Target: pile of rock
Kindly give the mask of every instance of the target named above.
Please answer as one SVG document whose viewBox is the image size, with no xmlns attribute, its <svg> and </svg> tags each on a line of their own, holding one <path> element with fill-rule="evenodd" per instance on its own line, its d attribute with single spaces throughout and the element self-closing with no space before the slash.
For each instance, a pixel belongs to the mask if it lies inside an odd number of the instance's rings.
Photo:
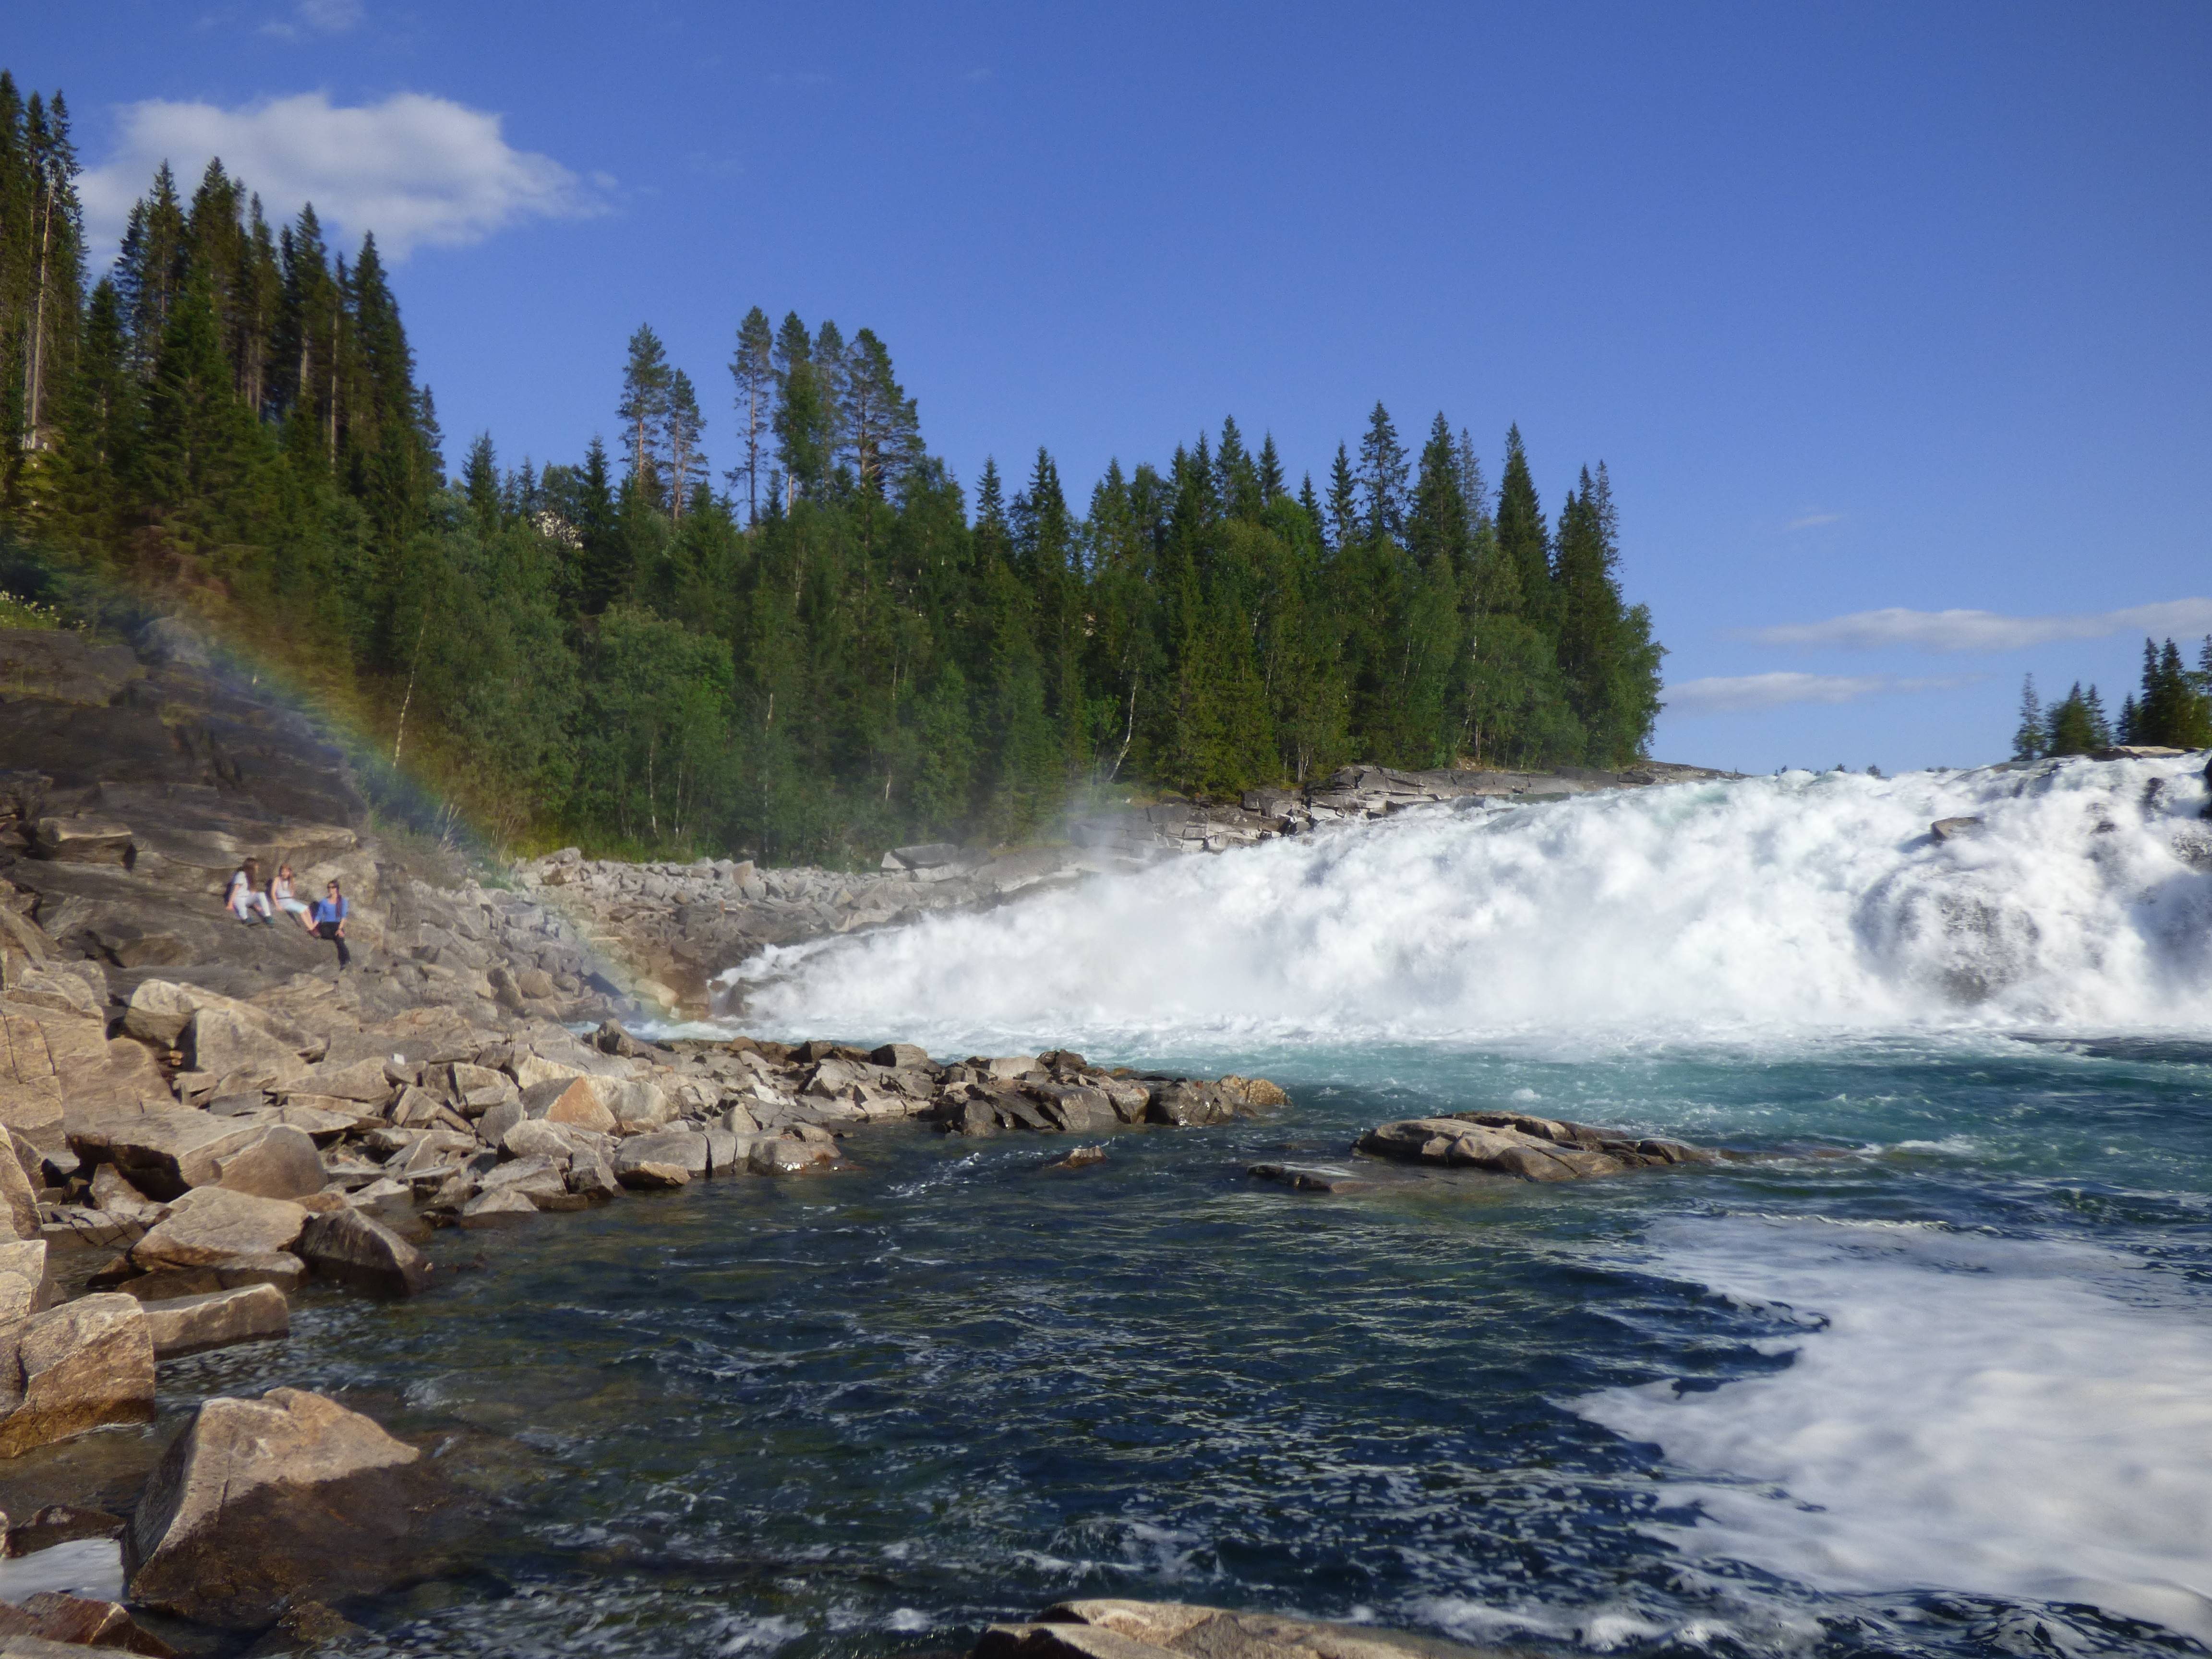
<svg viewBox="0 0 2212 1659">
<path fill-rule="evenodd" d="M 1716 1154 L 1678 1140 L 1629 1136 L 1583 1124 L 1501 1110 L 1476 1110 L 1388 1123 L 1364 1132 L 1356 1150 L 1378 1158 L 1445 1167 L 1485 1170 L 1534 1182 L 1560 1182 L 1619 1173 L 1632 1169 L 1714 1162 Z"/>
<path fill-rule="evenodd" d="M 1184 1127 L 1223 1122 L 1286 1103 L 1285 1093 L 1270 1081 L 1228 1076 L 1213 1081 L 1089 1066 L 1079 1054 L 1060 1049 L 1036 1056 L 978 1058 L 939 1070 L 926 1114 L 943 1132 L 982 1137 L 1004 1131 L 1080 1133 L 1143 1122 Z"/>
</svg>

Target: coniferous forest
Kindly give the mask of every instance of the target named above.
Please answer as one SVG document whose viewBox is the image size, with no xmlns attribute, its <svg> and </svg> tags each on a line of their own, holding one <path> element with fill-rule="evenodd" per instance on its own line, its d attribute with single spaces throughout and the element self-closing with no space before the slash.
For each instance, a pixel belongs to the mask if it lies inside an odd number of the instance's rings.
<svg viewBox="0 0 2212 1659">
<path fill-rule="evenodd" d="M 1136 791 L 1215 795 L 1320 775 L 1345 763 L 1620 765 L 1644 752 L 1661 702 L 1649 611 L 1623 599 L 1613 501 L 1603 465 L 1586 470 L 1547 519 L 1517 432 L 1508 432 L 1493 488 L 1468 434 L 1443 418 L 1403 434 L 1379 403 L 1314 481 L 1230 420 L 1176 447 L 1165 464 L 1113 465 L 1075 501 L 1048 453 L 964 488 L 924 445 L 916 409 L 876 334 L 750 310 L 703 391 L 645 326 L 632 336 L 605 436 L 566 460 L 501 457 L 488 434 L 460 443 L 454 469 L 373 238 L 333 248 L 310 210 L 273 228 L 248 187 L 214 162 L 189 191 L 164 167 L 133 211 L 112 271 L 88 272 L 66 106 L 0 81 L 0 587 L 85 622 L 119 627 L 155 608 L 192 615 L 463 807 L 497 842 L 845 861 L 921 839 L 1006 842 L 1049 832 L 1072 799 Z"/>
</svg>

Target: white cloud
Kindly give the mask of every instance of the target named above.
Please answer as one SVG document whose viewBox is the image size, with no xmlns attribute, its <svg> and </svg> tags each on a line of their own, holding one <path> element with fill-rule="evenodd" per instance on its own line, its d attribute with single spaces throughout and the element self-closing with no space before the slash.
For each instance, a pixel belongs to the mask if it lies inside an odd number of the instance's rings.
<svg viewBox="0 0 2212 1659">
<path fill-rule="evenodd" d="M 1927 611 L 1895 608 L 1854 613 L 1815 623 L 1747 630 L 1739 635 L 1764 644 L 1875 649 L 1902 647 L 1944 652 L 2005 651 L 2061 641 L 2101 638 L 2120 634 L 2182 637 L 2212 633 L 2212 599 L 2190 598 L 2110 611 L 2022 617 L 1974 609 Z"/>
<path fill-rule="evenodd" d="M 311 200 L 323 225 L 351 240 L 373 231 L 387 261 L 401 261 L 416 246 L 467 245 L 526 219 L 581 216 L 605 210 L 603 175 L 587 182 L 544 155 L 515 149 L 501 135 L 502 117 L 439 97 L 406 92 L 362 107 L 337 106 L 323 94 L 311 92 L 229 110 L 205 103 L 148 100 L 123 107 L 115 153 L 79 180 L 91 241 L 99 257 L 112 253 L 131 208 L 166 159 L 187 198 L 211 156 L 260 196 L 272 221 L 286 219 Z"/>
<path fill-rule="evenodd" d="M 1795 532 L 1835 524 L 1841 521 L 1844 515 L 1838 513 L 1814 508 L 1787 522 L 1784 527 L 1786 531 Z"/>
<path fill-rule="evenodd" d="M 1911 678 L 1892 675 L 1842 676 L 1790 672 L 1773 672 L 1750 676 L 1705 678 L 1668 685 L 1663 693 L 1668 713 L 1688 716 L 1751 712 L 1787 705 L 1806 703 L 1839 704 L 1872 696 L 1953 689 L 1982 677 Z"/>
</svg>

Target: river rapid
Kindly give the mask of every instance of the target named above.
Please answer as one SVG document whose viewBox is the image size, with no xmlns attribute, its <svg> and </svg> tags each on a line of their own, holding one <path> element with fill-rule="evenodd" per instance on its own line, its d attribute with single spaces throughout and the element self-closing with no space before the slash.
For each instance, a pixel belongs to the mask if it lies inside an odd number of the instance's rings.
<svg viewBox="0 0 2212 1659">
<path fill-rule="evenodd" d="M 1507 808 L 1442 807 L 764 959 L 744 970 L 757 1032 L 920 1041 L 941 1056 L 1074 1046 L 1092 1060 L 1272 1077 L 1293 1103 L 1263 1122 L 1115 1133 L 1103 1164 L 1054 1170 L 1062 1138 L 944 1139 L 910 1125 L 854 1138 L 855 1171 L 816 1181 L 722 1181 L 499 1235 L 441 1236 L 433 1253 L 469 1270 L 413 1303 L 304 1298 L 289 1346 L 212 1353 L 175 1368 L 181 1391 L 338 1389 L 448 1460 L 489 1501 L 470 1567 L 366 1608 L 360 1653 L 872 1655 L 963 1647 L 980 1626 L 1075 1593 L 1190 1600 L 1379 1623 L 1544 1652 L 1978 1655 L 2203 1652 L 2212 1630 L 2212 893 L 2199 757 L 1895 779 L 1797 774 Z M 1557 1187 L 1382 1170 L 1367 1190 L 1316 1197 L 1249 1180 L 1255 1161 L 1351 1162 L 1357 1131 L 1386 1119 L 1497 1103 L 1739 1150 L 1742 1160 Z M 1984 820 L 1939 842 L 1931 820 Z"/>
</svg>

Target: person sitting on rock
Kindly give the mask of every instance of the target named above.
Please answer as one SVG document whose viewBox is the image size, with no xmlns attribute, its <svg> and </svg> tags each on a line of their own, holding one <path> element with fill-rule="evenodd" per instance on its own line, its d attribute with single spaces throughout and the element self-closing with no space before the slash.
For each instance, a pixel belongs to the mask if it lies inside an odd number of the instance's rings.
<svg viewBox="0 0 2212 1659">
<path fill-rule="evenodd" d="M 270 898 L 258 890 L 258 860 L 249 856 L 231 877 L 226 893 L 226 905 L 243 923 L 252 924 L 257 909 L 263 925 L 274 926 Z"/>
<path fill-rule="evenodd" d="M 297 919 L 303 930 L 313 932 L 313 925 L 310 918 L 311 907 L 295 895 L 294 872 L 289 863 L 282 866 L 268 888 L 268 898 L 278 908 Z"/>
<path fill-rule="evenodd" d="M 350 957 L 344 935 L 345 921 L 349 910 L 349 902 L 343 896 L 339 882 L 335 878 L 327 883 L 326 897 L 314 905 L 313 930 L 318 937 L 334 942 L 337 947 L 338 968 L 342 970 L 349 965 Z"/>
</svg>

